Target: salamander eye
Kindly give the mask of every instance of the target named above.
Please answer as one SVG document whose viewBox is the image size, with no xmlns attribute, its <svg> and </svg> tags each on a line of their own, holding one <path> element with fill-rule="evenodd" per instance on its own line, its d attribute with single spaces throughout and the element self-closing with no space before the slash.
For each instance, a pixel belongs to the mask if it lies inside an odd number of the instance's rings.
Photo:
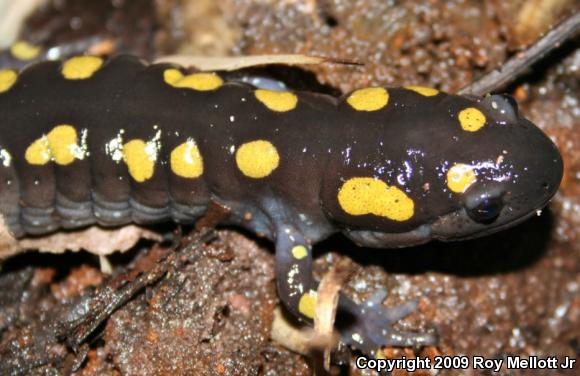
<svg viewBox="0 0 580 376">
<path fill-rule="evenodd" d="M 508 102 L 511 107 L 512 107 L 514 112 L 517 114 L 518 112 L 518 106 L 517 102 L 511 95 L 503 94 L 500 96 L 503 97 L 504 100 Z"/>
<path fill-rule="evenodd" d="M 501 184 L 494 182 L 486 182 L 479 184 L 474 184 L 466 193 L 464 205 L 467 213 L 470 218 L 478 223 L 489 224 L 493 222 L 500 214 L 503 207 L 503 202 L 504 190 Z"/>
<path fill-rule="evenodd" d="M 469 217 L 476 222 L 486 224 L 492 223 L 499 215 L 503 207 L 503 201 L 501 196 L 491 196 L 487 194 L 482 194 L 467 205 L 466 210 Z"/>
<path fill-rule="evenodd" d="M 495 118 L 502 122 L 517 123 L 518 121 L 518 107 L 517 103 L 514 98 L 508 95 L 502 94 L 495 94 L 483 98 L 481 103 L 495 113 Z"/>
</svg>

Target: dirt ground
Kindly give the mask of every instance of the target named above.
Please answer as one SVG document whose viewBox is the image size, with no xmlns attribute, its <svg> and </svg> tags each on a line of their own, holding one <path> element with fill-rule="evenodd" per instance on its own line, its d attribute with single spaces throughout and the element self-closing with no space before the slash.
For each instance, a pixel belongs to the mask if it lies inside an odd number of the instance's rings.
<svg viewBox="0 0 580 376">
<path fill-rule="evenodd" d="M 360 65 L 326 64 L 305 67 L 319 83 L 341 93 L 368 85 L 419 84 L 455 92 L 531 44 L 541 33 L 579 9 L 574 1 L 420 0 L 405 2 L 377 0 L 192 0 L 92 1 L 54 0 L 43 6 L 24 25 L 21 37 L 47 47 L 98 38 L 115 42 L 114 52 L 129 52 L 149 59 L 171 53 L 188 53 L 215 56 L 284 53 L 302 53 L 364 63 Z M 419 354 L 465 355 L 504 358 L 510 355 L 580 357 L 580 51 L 578 36 L 536 64 L 505 91 L 517 97 L 522 113 L 546 132 L 559 146 L 566 168 L 560 191 L 543 214 L 503 233 L 462 243 L 437 243 L 391 251 L 360 249 L 342 237 L 334 237 L 316 247 L 316 273 L 320 277 L 342 258 L 353 259 L 356 271 L 344 291 L 359 302 L 384 285 L 390 290 L 385 305 L 390 306 L 416 298 L 421 302 L 418 310 L 400 323 L 400 328 L 413 331 L 437 329 L 441 339 L 440 345 Z M 274 308 L 277 304 L 272 245 L 237 229 L 224 229 L 216 242 L 200 250 L 192 260 L 142 291 L 112 313 L 91 338 L 87 358 L 75 375 L 165 375 L 309 375 L 313 372 L 308 359 L 273 342 L 269 337 Z M 97 259 L 87 254 L 46 255 L 32 252 L 6 260 L 0 274 L 0 374 L 58 374 L 71 366 L 67 348 L 56 337 L 59 318 L 84 295 L 103 284 L 109 277 L 101 273 Z M 143 242 L 130 252 L 110 258 L 117 275 L 151 260 L 151 253 L 164 247 Z M 577 375 L 580 366 L 568 371 L 504 370 L 502 374 Z M 470 369 L 413 373 L 448 375 L 493 374 Z M 385 349 L 390 357 L 417 355 L 413 349 Z M 350 365 L 332 371 L 361 375 L 371 375 Z"/>
</svg>

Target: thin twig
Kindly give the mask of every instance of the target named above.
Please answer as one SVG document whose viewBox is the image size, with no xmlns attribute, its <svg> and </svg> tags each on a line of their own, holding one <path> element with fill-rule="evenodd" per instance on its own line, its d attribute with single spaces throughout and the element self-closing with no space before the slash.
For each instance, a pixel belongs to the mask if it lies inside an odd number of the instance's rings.
<svg viewBox="0 0 580 376">
<path fill-rule="evenodd" d="M 114 288 L 115 281 L 112 279 L 111 283 L 104 286 L 96 292 L 92 299 L 96 303 L 86 315 L 63 327 L 61 336 L 65 338 L 66 345 L 76 352 L 84 342 L 98 327 L 103 322 L 110 317 L 113 312 L 132 298 L 145 287 L 152 285 L 164 276 L 170 269 L 177 269 L 188 260 L 181 257 L 198 249 L 204 244 L 214 239 L 216 235 L 212 229 L 207 229 L 194 235 L 193 239 L 178 250 L 173 251 L 164 259 L 159 261 L 152 270 L 146 272 L 139 275 L 132 281 L 117 289 Z"/>
<path fill-rule="evenodd" d="M 477 80 L 469 84 L 458 91 L 459 94 L 483 95 L 487 93 L 501 89 L 521 76 L 526 69 L 549 53 L 551 51 L 576 34 L 580 28 L 580 11 L 571 16 L 559 25 L 551 30 L 526 50 L 517 54 L 506 62 L 501 68 L 492 71 L 486 74 Z"/>
</svg>

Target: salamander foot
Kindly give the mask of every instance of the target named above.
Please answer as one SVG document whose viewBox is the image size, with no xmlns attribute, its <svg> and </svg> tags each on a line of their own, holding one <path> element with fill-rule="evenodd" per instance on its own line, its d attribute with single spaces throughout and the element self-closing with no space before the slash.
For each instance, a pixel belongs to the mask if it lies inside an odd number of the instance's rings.
<svg viewBox="0 0 580 376">
<path fill-rule="evenodd" d="M 342 341 L 351 346 L 360 350 L 364 353 L 376 356 L 377 351 L 384 346 L 416 347 L 434 345 L 438 343 L 438 336 L 434 333 L 413 333 L 400 331 L 393 328 L 393 324 L 407 316 L 417 308 L 418 301 L 410 301 L 391 308 L 384 307 L 382 303 L 386 297 L 386 290 L 380 289 L 367 300 L 361 304 L 356 304 L 351 300 L 341 297 L 339 304 L 339 314 L 337 326 L 341 334 Z"/>
</svg>

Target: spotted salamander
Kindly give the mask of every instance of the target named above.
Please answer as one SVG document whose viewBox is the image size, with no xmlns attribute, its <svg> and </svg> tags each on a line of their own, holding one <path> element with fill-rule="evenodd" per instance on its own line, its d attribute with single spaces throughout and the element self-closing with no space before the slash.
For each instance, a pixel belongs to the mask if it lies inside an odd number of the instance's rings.
<svg viewBox="0 0 580 376">
<path fill-rule="evenodd" d="M 226 80 L 214 73 L 192 73 L 170 64 L 148 65 L 133 57 L 121 56 L 105 62 L 98 57 L 78 56 L 63 62 L 41 62 L 21 71 L 0 70 L 0 216 L 5 241 L 97 224 L 109 227 L 131 223 L 146 224 L 169 220 L 188 224 L 202 216 L 212 201 L 231 209 L 227 223 L 243 226 L 275 241 L 277 284 L 280 298 L 290 312 L 308 323 L 313 320 L 318 283 L 312 276 L 312 244 L 340 231 L 361 246 L 388 248 L 417 245 L 433 239 L 448 241 L 477 237 L 515 225 L 540 210 L 556 192 L 562 176 L 562 161 L 556 147 L 543 132 L 519 114 L 512 98 L 493 94 L 482 98 L 450 95 L 431 88 L 408 86 L 401 88 L 368 87 L 338 98 L 313 92 L 273 91 Z M 338 309 L 339 328 L 343 341 L 374 356 L 381 345 L 405 346 L 436 343 L 435 335 L 396 331 L 391 325 L 415 309 L 413 302 L 387 309 L 383 305 L 381 292 L 359 305 L 341 294 Z"/>
</svg>

